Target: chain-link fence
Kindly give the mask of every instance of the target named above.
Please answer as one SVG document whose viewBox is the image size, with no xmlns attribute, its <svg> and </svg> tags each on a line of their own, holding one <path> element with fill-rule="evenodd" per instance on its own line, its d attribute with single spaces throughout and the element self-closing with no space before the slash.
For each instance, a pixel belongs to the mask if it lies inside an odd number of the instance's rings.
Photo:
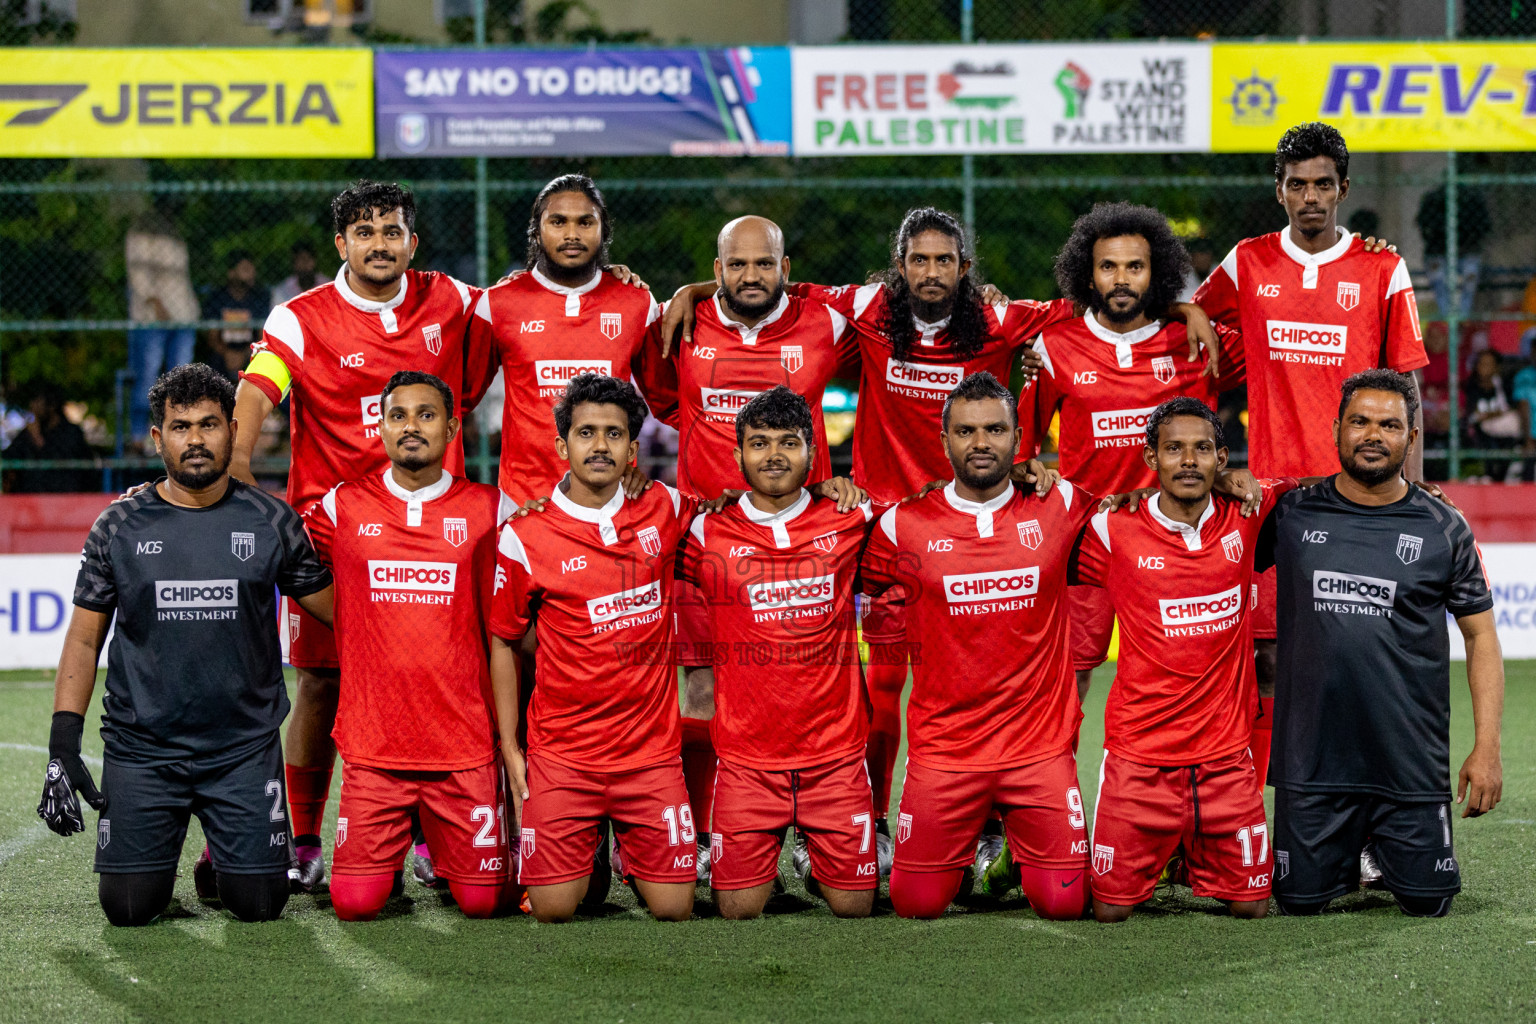
<svg viewBox="0 0 1536 1024">
<path fill-rule="evenodd" d="M 484 285 L 522 261 L 531 199 L 550 177 L 576 168 L 595 176 L 608 198 L 615 227 L 613 258 L 639 271 L 659 296 L 709 275 L 716 234 L 723 221 L 748 212 L 770 216 L 785 228 L 796 280 L 854 282 L 887 265 L 891 235 L 907 208 L 928 203 L 970 214 L 980 273 L 1012 297 L 1053 297 L 1052 260 L 1075 218 L 1096 201 L 1124 199 L 1158 206 L 1189 241 L 1199 267 L 1207 268 L 1240 239 L 1284 226 L 1266 155 L 1102 155 L 1096 156 L 941 156 L 822 159 L 589 158 L 580 160 L 7 160 L 0 163 L 0 381 L 5 389 L 4 437 L 8 443 L 53 401 L 82 429 L 88 449 L 47 463 L 3 463 L 7 489 L 114 488 L 156 464 L 135 447 L 130 396 L 136 370 L 129 351 L 185 351 L 234 373 L 277 288 L 288 284 L 307 247 L 320 281 L 338 268 L 327 211 L 330 197 L 354 177 L 401 180 L 416 191 L 421 248 L 415 264 Z M 1530 474 L 1529 427 L 1494 413 L 1502 402 L 1520 418 L 1516 372 L 1529 363 L 1536 318 L 1536 232 L 1525 215 L 1536 195 L 1536 158 L 1528 154 L 1361 154 L 1350 167 L 1353 187 L 1341 217 L 1398 245 L 1413 272 L 1432 361 L 1424 376 L 1428 469 L 1435 478 Z M 1082 0 L 1034 4 L 847 0 L 845 37 L 912 40 L 1086 38 L 1207 34 L 1445 33 L 1443 2 L 1372 7 L 1374 20 L 1331 0 L 1217 0 L 1189 5 L 1162 0 Z M 128 241 L 138 225 L 170 230 L 186 242 L 194 298 L 179 310 L 133 308 L 129 301 Z M 1456 30 L 1485 35 L 1515 35 L 1527 28 L 1526 4 L 1462 2 Z M 277 477 L 285 471 L 285 432 L 269 425 L 259 466 Z M 494 474 L 495 438 L 481 432 L 470 443 L 478 474 Z M 1447 270 L 1447 249 L 1455 251 L 1461 291 Z"/>
</svg>

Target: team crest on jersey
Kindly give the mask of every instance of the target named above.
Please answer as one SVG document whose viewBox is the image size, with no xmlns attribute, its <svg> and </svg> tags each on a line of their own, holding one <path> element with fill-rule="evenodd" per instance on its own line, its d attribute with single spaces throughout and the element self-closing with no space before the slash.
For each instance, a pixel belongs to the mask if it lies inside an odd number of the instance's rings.
<svg viewBox="0 0 1536 1024">
<path fill-rule="evenodd" d="M 301 619 L 298 613 L 289 613 L 288 620 L 288 636 L 290 644 L 300 636 Z"/>
<path fill-rule="evenodd" d="M 610 340 L 616 339 L 622 331 L 622 313 L 600 313 L 600 330 L 603 335 Z"/>
<path fill-rule="evenodd" d="M 1033 551 L 1043 542 L 1043 532 L 1037 519 L 1016 524 L 1021 544 Z"/>
<path fill-rule="evenodd" d="M 1337 286 L 1337 303 L 1346 311 L 1351 311 L 1357 307 L 1360 299 L 1360 283 L 1340 281 Z"/>
<path fill-rule="evenodd" d="M 231 546 L 232 554 L 241 561 L 249 560 L 254 554 L 255 550 L 254 532 L 231 532 Z"/>
<path fill-rule="evenodd" d="M 1222 537 L 1223 552 L 1228 561 L 1235 562 L 1239 561 L 1243 553 L 1243 541 L 1239 531 L 1235 530 Z"/>
<path fill-rule="evenodd" d="M 454 547 L 460 546 L 468 540 L 467 518 L 445 518 L 443 522 L 443 531 L 444 539 Z"/>
<path fill-rule="evenodd" d="M 659 557 L 662 545 L 658 527 L 644 527 L 638 531 L 637 535 L 643 551 L 651 557 Z"/>
<path fill-rule="evenodd" d="M 442 346 L 442 333 L 440 324 L 431 324 L 423 327 L 422 331 L 424 344 L 429 352 L 435 356 L 440 354 Z"/>
<path fill-rule="evenodd" d="M 908 813 L 899 813 L 898 826 L 898 841 L 903 843 L 907 842 L 910 838 L 912 827 L 912 815 Z"/>
<path fill-rule="evenodd" d="M 1112 870 L 1115 850 L 1113 846 L 1094 843 L 1092 861 L 1092 867 L 1096 874 L 1103 875 Z"/>
<path fill-rule="evenodd" d="M 1404 565 L 1412 564 L 1418 560 L 1421 554 L 1423 541 L 1421 537 L 1404 534 L 1399 534 L 1396 550 L 1397 555 Z"/>
<path fill-rule="evenodd" d="M 816 548 L 824 553 L 829 554 L 834 550 L 838 542 L 838 536 L 835 531 L 823 534 L 814 538 L 813 543 Z"/>
<path fill-rule="evenodd" d="M 723 833 L 712 832 L 710 838 L 711 860 L 712 864 L 717 865 L 723 860 Z"/>
<path fill-rule="evenodd" d="M 1153 357 L 1152 366 L 1154 377 L 1161 383 L 1165 385 L 1172 381 L 1176 373 L 1174 359 L 1170 356 Z"/>
<path fill-rule="evenodd" d="M 347 838 L 348 828 L 348 818 L 344 817 L 337 818 L 337 828 L 335 845 L 338 847 L 344 844 Z"/>
<path fill-rule="evenodd" d="M 788 373 L 793 374 L 803 367 L 803 346 L 795 345 L 786 345 L 781 348 L 780 355 L 781 363 Z"/>
<path fill-rule="evenodd" d="M 519 855 L 521 860 L 525 862 L 533 857 L 535 853 L 535 828 L 521 828 Z"/>
<path fill-rule="evenodd" d="M 110 820 L 106 818 L 100 818 L 98 825 L 98 848 L 104 849 L 110 844 Z"/>
<path fill-rule="evenodd" d="M 1289 850 L 1274 850 L 1275 874 L 1275 878 L 1277 881 L 1285 879 L 1289 873 Z"/>
</svg>

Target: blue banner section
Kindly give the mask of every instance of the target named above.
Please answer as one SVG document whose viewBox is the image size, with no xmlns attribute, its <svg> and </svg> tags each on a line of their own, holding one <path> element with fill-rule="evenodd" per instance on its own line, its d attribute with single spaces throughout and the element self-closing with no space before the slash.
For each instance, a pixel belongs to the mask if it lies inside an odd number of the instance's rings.
<svg viewBox="0 0 1536 1024">
<path fill-rule="evenodd" d="M 534 50 L 377 52 L 375 60 L 376 133 L 378 156 L 679 155 L 788 155 L 790 134 L 790 62 L 788 49 L 739 47 L 653 50 L 539 51 Z"/>
</svg>

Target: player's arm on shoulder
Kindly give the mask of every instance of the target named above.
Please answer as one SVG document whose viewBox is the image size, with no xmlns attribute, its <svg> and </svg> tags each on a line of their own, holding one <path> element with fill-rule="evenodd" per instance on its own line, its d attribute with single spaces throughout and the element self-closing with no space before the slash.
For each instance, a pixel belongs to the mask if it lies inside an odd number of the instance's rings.
<svg viewBox="0 0 1536 1024">
<path fill-rule="evenodd" d="M 1240 244 L 1232 248 L 1220 263 L 1197 289 L 1192 299 L 1208 316 L 1211 320 L 1234 329 L 1240 329 L 1239 300 L 1239 254 Z"/>
<path fill-rule="evenodd" d="M 1074 544 L 1068 570 L 1069 584 L 1106 587 L 1110 550 L 1109 511 L 1099 511 L 1094 514 L 1080 532 Z"/>
<path fill-rule="evenodd" d="M 1468 681 L 1471 693 L 1475 733 L 1474 747 L 1459 771 L 1457 800 L 1464 805 L 1462 817 L 1474 817 L 1495 809 L 1502 796 L 1502 770 L 1500 742 L 1505 681 L 1501 647 L 1496 630 L 1493 610 L 1489 608 L 1472 614 L 1457 616 L 1456 621 L 1465 641 Z"/>
<path fill-rule="evenodd" d="M 1014 463 L 1009 475 L 1013 482 L 1031 488 L 1038 497 L 1045 497 L 1062 479 L 1058 470 L 1043 463 L 1037 458 L 1031 458 L 1023 462 Z"/>
<path fill-rule="evenodd" d="M 861 592 L 873 596 L 878 596 L 897 582 L 897 564 L 900 556 L 897 541 L 897 518 L 901 503 L 884 508 L 879 512 L 874 529 L 870 531 L 860 558 L 859 573 Z"/>
<path fill-rule="evenodd" d="M 334 614 L 333 574 L 317 553 L 303 518 L 284 503 L 277 525 L 283 547 L 283 556 L 275 582 L 280 592 L 293 599 L 308 613 L 327 626 L 331 626 Z M 319 514 L 310 520 L 333 527 L 335 522 L 335 497 L 338 489 L 332 489 L 319 503 Z M 327 544 L 332 534 L 326 533 Z"/>
<path fill-rule="evenodd" d="M 664 307 L 659 334 L 662 358 L 668 358 L 675 344 L 679 346 L 691 345 L 696 319 L 696 305 L 714 296 L 718 286 L 714 280 L 682 285 Z"/>
<path fill-rule="evenodd" d="M 815 494 L 835 502 L 840 513 L 847 513 L 866 503 L 868 499 L 868 494 L 848 477 L 833 477 L 815 486 Z"/>
</svg>

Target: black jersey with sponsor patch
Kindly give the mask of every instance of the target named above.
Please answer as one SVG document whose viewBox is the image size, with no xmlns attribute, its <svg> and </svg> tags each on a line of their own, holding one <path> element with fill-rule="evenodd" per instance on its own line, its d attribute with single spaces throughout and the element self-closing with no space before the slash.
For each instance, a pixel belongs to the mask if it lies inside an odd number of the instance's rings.
<svg viewBox="0 0 1536 1024">
<path fill-rule="evenodd" d="M 1270 781 L 1274 786 L 1309 791 L 1363 792 L 1406 801 L 1444 801 L 1449 793 L 1450 664 L 1447 613 L 1459 617 L 1489 610 L 1494 602 L 1470 527 L 1456 511 L 1416 487 L 1392 504 L 1369 508 L 1343 498 L 1332 479 L 1282 496 L 1261 538 L 1259 558 L 1271 555 L 1277 568 L 1278 665 Z"/>
<path fill-rule="evenodd" d="M 270 737 L 290 710 L 282 674 L 274 587 L 295 598 L 318 592 L 331 583 L 330 573 L 317 559 L 298 516 L 285 502 L 233 479 L 223 499 L 203 509 L 175 506 L 160 496 L 158 483 L 129 499 L 112 504 L 97 518 L 84 547 L 74 595 L 76 606 L 117 616 L 109 651 L 102 733 L 108 758 L 124 764 L 155 765 L 225 753 L 237 758 Z"/>
</svg>

